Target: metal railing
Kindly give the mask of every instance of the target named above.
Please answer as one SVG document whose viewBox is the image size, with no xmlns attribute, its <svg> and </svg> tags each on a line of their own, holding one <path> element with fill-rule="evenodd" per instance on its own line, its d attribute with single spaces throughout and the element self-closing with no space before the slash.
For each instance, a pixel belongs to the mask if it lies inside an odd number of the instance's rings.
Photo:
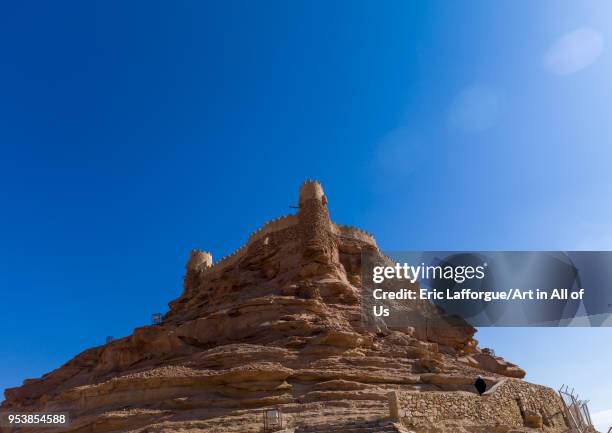
<svg viewBox="0 0 612 433">
<path fill-rule="evenodd" d="M 558 391 L 564 406 L 566 417 L 570 425 L 569 427 L 580 433 L 583 433 L 593 428 L 592 420 L 588 406 L 588 400 L 580 400 L 578 394 L 575 393 L 574 388 L 570 391 L 568 385 L 563 385 Z"/>
</svg>

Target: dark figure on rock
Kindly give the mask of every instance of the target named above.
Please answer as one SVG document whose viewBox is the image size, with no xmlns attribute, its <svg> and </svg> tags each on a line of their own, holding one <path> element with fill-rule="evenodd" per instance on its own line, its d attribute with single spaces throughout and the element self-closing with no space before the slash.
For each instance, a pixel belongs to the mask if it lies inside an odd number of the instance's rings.
<svg viewBox="0 0 612 433">
<path fill-rule="evenodd" d="M 479 376 L 478 377 L 475 382 L 474 385 L 479 394 L 481 395 L 486 391 L 487 387 L 486 382 L 481 378 L 483 377 Z"/>
</svg>

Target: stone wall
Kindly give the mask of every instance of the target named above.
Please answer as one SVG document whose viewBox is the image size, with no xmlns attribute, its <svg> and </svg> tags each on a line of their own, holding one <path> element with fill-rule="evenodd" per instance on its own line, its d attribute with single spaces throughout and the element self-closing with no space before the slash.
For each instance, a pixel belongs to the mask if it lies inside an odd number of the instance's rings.
<svg viewBox="0 0 612 433">
<path fill-rule="evenodd" d="M 291 214 L 270 221 L 265 224 L 259 229 L 252 233 L 247 242 L 247 246 L 252 244 L 258 240 L 261 239 L 270 234 L 284 229 L 293 225 L 297 224 L 297 219 L 296 215 Z"/>
<path fill-rule="evenodd" d="M 339 236 L 349 238 L 356 239 L 365 242 L 374 246 L 376 246 L 376 242 L 373 235 L 359 228 L 352 226 L 334 224 L 335 231 Z"/>
<path fill-rule="evenodd" d="M 329 236 L 330 229 L 333 234 L 343 237 L 355 239 L 368 243 L 376 247 L 376 242 L 373 235 L 356 227 L 329 223 L 329 216 L 326 206 L 326 198 L 319 182 L 313 180 L 305 182 L 301 187 L 299 197 L 300 208 L 297 214 L 291 214 L 274 219 L 267 222 L 251 234 L 245 244 L 230 254 L 213 263 L 209 263 L 205 266 L 191 267 L 203 277 L 206 275 L 213 276 L 234 265 L 246 255 L 248 248 L 259 243 L 266 238 L 270 240 L 279 236 L 285 238 L 289 232 L 292 236 L 294 231 L 288 232 L 286 229 L 297 226 L 300 221 L 303 229 L 308 233 L 302 233 L 302 240 L 320 247 L 324 244 L 329 244 L 328 239 L 320 239 Z"/>
<path fill-rule="evenodd" d="M 221 258 L 213 264 L 196 269 L 202 274 L 207 275 L 214 275 L 229 267 L 233 266 L 245 256 L 250 246 L 255 244 L 269 236 L 274 236 L 278 233 L 283 232 L 288 228 L 295 226 L 297 223 L 297 216 L 292 214 L 269 221 L 250 235 L 246 243 L 230 254 Z"/>
<path fill-rule="evenodd" d="M 538 421 L 549 427 L 564 427 L 565 423 L 562 413 L 562 407 L 560 399 L 557 393 L 549 388 L 514 379 L 504 379 L 496 384 L 481 397 L 477 394 L 464 391 L 446 392 L 431 391 L 427 392 L 404 392 L 400 394 L 400 402 L 403 423 L 408 426 L 424 426 L 436 424 L 444 421 L 457 420 L 472 422 L 476 424 L 499 425 L 511 427 L 520 427 L 526 425 L 537 427 Z"/>
</svg>

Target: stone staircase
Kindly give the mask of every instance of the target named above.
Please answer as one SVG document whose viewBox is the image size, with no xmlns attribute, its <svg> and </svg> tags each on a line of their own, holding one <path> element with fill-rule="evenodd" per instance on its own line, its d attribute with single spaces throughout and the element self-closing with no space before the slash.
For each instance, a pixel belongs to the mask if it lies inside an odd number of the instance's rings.
<svg viewBox="0 0 612 433">
<path fill-rule="evenodd" d="M 402 433 L 405 431 L 399 429 L 396 425 L 389 421 L 357 421 L 340 424 L 334 424 L 310 426 L 301 426 L 296 429 L 294 433 Z"/>
</svg>

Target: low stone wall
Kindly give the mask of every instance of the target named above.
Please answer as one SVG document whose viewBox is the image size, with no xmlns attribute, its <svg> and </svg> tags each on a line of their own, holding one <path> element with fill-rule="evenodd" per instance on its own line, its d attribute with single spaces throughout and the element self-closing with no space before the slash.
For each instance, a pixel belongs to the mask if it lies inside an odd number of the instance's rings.
<svg viewBox="0 0 612 433">
<path fill-rule="evenodd" d="M 482 396 L 465 391 L 447 392 L 430 391 L 426 392 L 400 392 L 400 403 L 403 423 L 408 426 L 426 426 L 449 420 L 461 420 L 480 424 L 501 425 L 511 427 L 520 427 L 533 422 L 540 417 L 544 425 L 552 427 L 562 427 L 566 425 L 561 412 L 561 402 L 557 393 L 549 388 L 514 379 L 506 379 L 499 382 Z"/>
</svg>

